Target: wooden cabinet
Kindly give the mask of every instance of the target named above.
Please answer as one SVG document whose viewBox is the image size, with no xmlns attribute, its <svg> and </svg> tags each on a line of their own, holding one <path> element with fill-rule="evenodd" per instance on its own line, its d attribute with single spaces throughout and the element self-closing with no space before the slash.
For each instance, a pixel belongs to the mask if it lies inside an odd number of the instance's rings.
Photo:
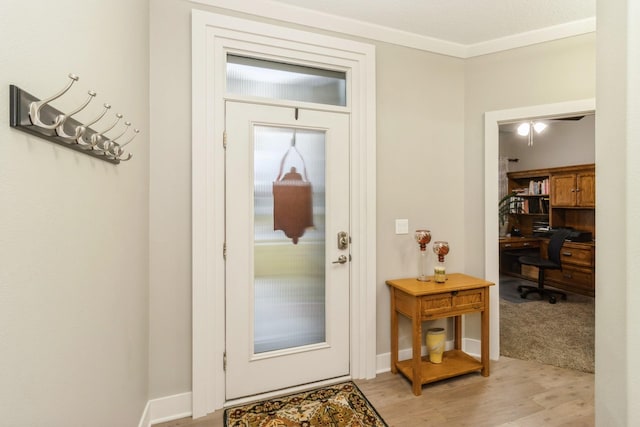
<svg viewBox="0 0 640 427">
<path fill-rule="evenodd" d="M 510 214 L 509 223 L 516 226 L 521 230 L 523 236 L 533 236 L 537 230 L 549 226 L 554 228 L 565 227 L 570 227 L 578 230 L 591 232 L 595 239 L 595 165 L 591 164 L 512 172 L 507 174 L 509 182 L 509 193 L 515 192 L 522 205 L 516 212 Z"/>
<path fill-rule="evenodd" d="M 590 168 L 586 170 L 573 173 L 560 173 L 551 175 L 551 190 L 550 194 L 552 207 L 584 207 L 595 208 L 595 171 Z"/>
<path fill-rule="evenodd" d="M 399 371 L 412 382 L 412 390 L 415 395 L 421 395 L 422 385 L 463 374 L 478 371 L 484 376 L 489 376 L 490 365 L 489 358 L 489 288 L 493 283 L 466 275 L 454 273 L 448 275 L 445 284 L 435 283 L 432 276 L 430 282 L 421 282 L 414 278 L 390 280 L 385 283 L 390 286 L 391 318 L 391 371 L 396 375 Z M 454 349 L 445 352 L 441 364 L 430 363 L 427 357 L 421 357 L 422 339 L 422 321 L 447 317 L 454 317 Z M 481 356 L 479 360 L 462 351 L 462 315 L 470 313 L 481 313 Z M 408 317 L 412 323 L 412 359 L 399 360 L 398 327 L 398 314 Z"/>
<path fill-rule="evenodd" d="M 592 243 L 565 242 L 562 247 L 561 254 L 561 258 L 562 270 L 548 270 L 545 274 L 545 284 L 579 294 L 591 296 L 595 296 L 595 245 Z M 543 241 L 541 248 L 543 254 L 546 254 L 548 249 L 548 241 Z"/>
</svg>

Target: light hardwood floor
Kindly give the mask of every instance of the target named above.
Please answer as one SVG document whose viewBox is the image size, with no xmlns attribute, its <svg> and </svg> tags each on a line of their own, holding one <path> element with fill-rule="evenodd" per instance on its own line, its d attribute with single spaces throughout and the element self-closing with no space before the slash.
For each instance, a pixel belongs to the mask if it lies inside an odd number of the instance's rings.
<svg viewBox="0 0 640 427">
<path fill-rule="evenodd" d="M 584 427 L 594 426 L 594 374 L 558 368 L 533 362 L 501 357 L 500 361 L 491 363 L 491 374 L 489 378 L 482 377 L 478 372 L 423 386 L 422 395 L 417 397 L 412 394 L 410 383 L 400 374 L 383 373 L 372 380 L 359 380 L 355 382 L 384 419 L 392 427 L 434 426 L 513 427 L 567 426 Z M 197 420 L 183 419 L 155 425 L 155 427 L 223 427 L 223 410 Z"/>
</svg>

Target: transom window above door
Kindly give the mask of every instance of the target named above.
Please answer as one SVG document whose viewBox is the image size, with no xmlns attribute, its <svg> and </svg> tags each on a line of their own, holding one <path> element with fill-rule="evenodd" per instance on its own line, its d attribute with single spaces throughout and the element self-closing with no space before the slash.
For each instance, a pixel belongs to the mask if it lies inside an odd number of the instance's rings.
<svg viewBox="0 0 640 427">
<path fill-rule="evenodd" d="M 227 54 L 226 77 L 227 93 L 237 95 L 282 100 L 297 101 L 339 106 L 346 106 L 346 72 L 323 69 L 237 55 Z"/>
</svg>

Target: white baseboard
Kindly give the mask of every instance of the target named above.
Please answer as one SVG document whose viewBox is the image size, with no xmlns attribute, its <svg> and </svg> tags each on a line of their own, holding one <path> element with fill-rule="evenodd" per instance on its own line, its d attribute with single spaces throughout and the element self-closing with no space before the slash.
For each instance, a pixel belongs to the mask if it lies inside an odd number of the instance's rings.
<svg viewBox="0 0 640 427">
<path fill-rule="evenodd" d="M 474 357 L 479 358 L 481 357 L 481 340 L 467 338 L 463 338 L 462 343 L 463 348 L 466 353 Z"/>
<path fill-rule="evenodd" d="M 156 399 L 153 399 L 148 402 L 138 427 L 149 427 L 155 424 L 192 416 L 192 392 L 183 393 Z"/>
<path fill-rule="evenodd" d="M 480 357 L 480 340 L 466 338 L 462 340 L 462 347 L 465 352 L 474 357 Z M 385 353 L 381 354 L 378 354 L 376 358 L 376 373 L 378 374 L 390 371 L 391 357 L 391 353 Z M 399 349 L 399 360 L 404 360 L 412 358 L 412 348 Z M 452 341 L 446 341 L 445 346 L 445 350 L 450 350 L 454 348 L 454 342 Z M 423 356 L 427 355 L 426 347 L 424 344 L 421 349 L 421 355 Z"/>
<path fill-rule="evenodd" d="M 150 420 L 150 409 L 149 411 L 150 406 L 150 402 L 148 401 L 143 412 L 142 416 L 138 425 L 138 427 L 148 427 L 151 425 Z"/>
</svg>

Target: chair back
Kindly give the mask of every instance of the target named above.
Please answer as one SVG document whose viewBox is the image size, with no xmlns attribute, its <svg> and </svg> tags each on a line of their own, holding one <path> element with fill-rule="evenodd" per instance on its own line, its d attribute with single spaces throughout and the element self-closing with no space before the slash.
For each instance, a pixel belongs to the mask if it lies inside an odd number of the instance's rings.
<svg viewBox="0 0 640 427">
<path fill-rule="evenodd" d="M 565 240 L 568 236 L 570 234 L 570 230 L 566 229 L 562 229 L 555 232 L 550 239 L 548 247 L 548 259 L 559 266 L 561 266 L 561 249 Z"/>
</svg>

